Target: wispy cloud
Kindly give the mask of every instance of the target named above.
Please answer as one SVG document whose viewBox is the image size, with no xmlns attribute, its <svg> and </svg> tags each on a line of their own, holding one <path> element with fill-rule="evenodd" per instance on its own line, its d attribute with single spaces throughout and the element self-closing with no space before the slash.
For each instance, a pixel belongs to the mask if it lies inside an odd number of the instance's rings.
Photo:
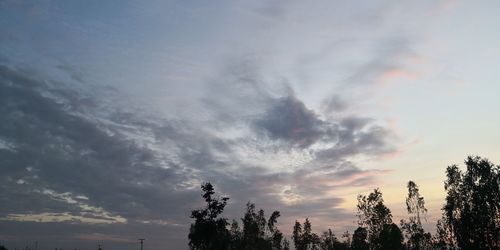
<svg viewBox="0 0 500 250">
<path fill-rule="evenodd" d="M 146 117 L 114 107 L 90 92 L 85 93 L 68 85 L 37 79 L 35 74 L 27 75 L 22 71 L 3 66 L 0 71 L 2 100 L 2 112 L 6 121 L 0 127 L 0 135 L 6 147 L 0 149 L 2 164 L 2 188 L 9 191 L 0 195 L 2 202 L 6 204 L 0 211 L 3 220 L 24 222 L 60 222 L 98 224 L 140 223 L 144 225 L 176 226 L 187 230 L 188 219 L 187 212 L 198 204 L 198 185 L 204 181 L 213 181 L 221 191 L 232 197 L 233 207 L 239 207 L 249 199 L 266 208 L 287 210 L 288 220 L 303 213 L 328 216 L 327 210 L 332 209 L 334 215 L 352 216 L 338 207 L 342 200 L 331 191 L 342 186 L 370 185 L 374 177 L 384 171 L 365 171 L 348 162 L 352 157 L 384 154 L 393 150 L 391 142 L 386 140 L 392 132 L 373 123 L 373 119 L 351 117 L 334 120 L 325 120 L 296 97 L 291 89 L 283 88 L 283 95 L 275 94 L 251 76 L 236 79 L 243 83 L 254 82 L 250 90 L 223 88 L 218 95 L 207 97 L 202 101 L 215 104 L 208 107 L 213 115 L 206 121 L 165 119 L 160 117 Z M 249 115 L 240 116 L 239 110 L 244 110 L 247 104 L 240 99 L 260 97 L 264 101 L 255 106 Z M 274 166 L 294 154 L 298 157 L 294 168 L 284 169 Z M 261 157 L 252 160 L 246 153 L 253 150 Z M 226 96 L 239 94 L 240 98 L 220 100 Z M 234 129 L 233 136 L 218 132 Z M 241 211 L 229 210 L 236 218 Z M 229 106 L 218 104 L 222 101 L 231 102 Z M 224 91 L 235 91 L 232 95 Z M 224 113 L 226 118 L 218 116 Z"/>
</svg>

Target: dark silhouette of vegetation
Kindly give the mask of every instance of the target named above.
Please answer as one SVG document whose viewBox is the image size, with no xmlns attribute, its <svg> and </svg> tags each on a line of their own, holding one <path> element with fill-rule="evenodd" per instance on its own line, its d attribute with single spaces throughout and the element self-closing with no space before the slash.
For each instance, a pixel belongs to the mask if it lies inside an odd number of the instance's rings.
<svg viewBox="0 0 500 250">
<path fill-rule="evenodd" d="M 432 237 L 430 233 L 426 233 L 422 226 L 421 219 L 422 215 L 426 221 L 425 216 L 427 212 L 425 205 L 424 197 L 421 197 L 420 195 L 418 186 L 413 181 L 409 181 L 407 185 L 408 191 L 408 195 L 406 199 L 406 203 L 407 211 L 410 216 L 408 221 L 402 219 L 400 223 L 406 239 L 406 244 L 407 248 L 419 250 L 424 249 L 431 249 L 431 239 Z"/>
<path fill-rule="evenodd" d="M 343 238 L 347 238 L 345 242 L 340 242 L 335 235 L 331 229 L 326 230 L 328 231 L 323 232 L 323 233 L 320 239 L 320 249 L 323 250 L 345 250 L 349 249 L 350 243 L 350 238 L 348 232 L 344 233 Z"/>
<path fill-rule="evenodd" d="M 215 192 L 213 186 L 209 183 L 202 184 L 203 197 L 207 204 L 205 208 L 192 211 L 191 218 L 195 218 L 195 222 L 191 226 L 189 236 L 189 249 L 204 250 L 237 249 L 265 249 L 289 250 L 289 244 L 277 227 L 277 220 L 281 214 L 275 210 L 270 217 L 266 220 L 264 210 L 255 211 L 255 205 L 251 203 L 247 203 L 247 208 L 244 216 L 242 219 L 243 230 L 240 229 L 237 222 L 234 219 L 229 230 L 226 228 L 229 224 L 226 218 L 220 217 L 227 203 L 228 197 L 219 198 L 214 196 Z"/>
<path fill-rule="evenodd" d="M 280 214 L 278 211 L 274 211 L 266 221 L 266 219 L 264 210 L 260 209 L 257 213 L 255 210 L 255 205 L 251 203 L 247 203 L 246 211 L 242 219 L 243 231 L 240 230 L 237 222 L 233 221 L 231 231 L 233 242 L 232 247 L 235 249 L 289 249 L 288 241 L 284 238 L 283 234 L 279 231 L 276 224 Z"/>
<path fill-rule="evenodd" d="M 447 191 L 446 202 L 443 208 L 443 218 L 440 225 L 442 243 L 462 249 L 500 249 L 500 215 L 499 166 L 496 166 L 487 160 L 479 157 L 468 157 L 465 162 L 466 167 L 466 171 L 462 172 L 456 165 L 449 166 L 446 171 L 447 179 L 445 182 L 445 190 Z"/>
<path fill-rule="evenodd" d="M 228 224 L 227 219 L 219 217 L 222 213 L 227 203 L 228 197 L 214 197 L 215 192 L 213 186 L 209 183 L 202 184 L 203 197 L 207 203 L 205 208 L 197 210 L 193 210 L 191 214 L 191 218 L 195 219 L 194 224 L 191 224 L 189 235 L 189 243 L 190 249 L 203 250 L 208 250 L 229 249 L 230 243 L 231 243 L 229 230 L 226 228 Z"/>
<path fill-rule="evenodd" d="M 352 242 L 351 245 L 351 249 L 356 250 L 367 250 L 369 249 L 369 245 L 367 241 L 368 237 L 368 231 L 365 229 L 367 228 L 359 227 L 354 231 Z"/>
<path fill-rule="evenodd" d="M 312 232 L 312 225 L 307 217 L 305 221 L 302 226 L 300 222 L 296 221 L 293 230 L 293 235 L 292 237 L 296 250 L 318 250 L 320 243 L 320 239 L 318 235 Z"/>
<path fill-rule="evenodd" d="M 423 229 L 422 220 L 426 221 L 427 208 L 418 186 L 415 182 L 409 181 L 407 185 L 406 209 L 409 217 L 400 221 L 400 227 L 392 221 L 391 211 L 384 203 L 382 192 L 377 188 L 367 195 L 358 195 L 357 213 L 358 227 L 351 236 L 347 231 L 341 237 L 345 239 L 341 242 L 330 228 L 319 236 L 313 232 L 311 223 L 308 218 L 302 223 L 295 221 L 291 238 L 296 250 L 371 250 L 388 249 L 392 250 L 407 249 L 417 250 L 438 249 L 500 249 L 500 190 L 499 167 L 480 157 L 468 157 L 465 162 L 467 168 L 464 173 L 455 165 L 449 166 L 446 171 L 445 189 L 447 193 L 442 218 L 437 221 L 436 232 L 433 236 Z M 275 250 L 290 250 L 289 242 L 277 226 L 277 220 L 280 216 L 280 211 L 275 211 L 267 218 L 263 209 L 256 211 L 254 203 L 247 203 L 245 214 L 241 220 L 242 229 L 235 219 L 230 226 L 226 218 L 221 217 L 228 200 L 227 197 L 220 198 L 215 196 L 214 187 L 209 183 L 202 184 L 203 197 L 207 204 L 205 208 L 192 211 L 191 218 L 195 219 L 189 234 L 189 243 L 190 249 L 210 250 L 214 249 Z"/>
<path fill-rule="evenodd" d="M 392 224 L 392 215 L 390 209 L 385 206 L 383 202 L 382 194 L 379 189 L 375 189 L 374 191 L 367 196 L 363 195 L 358 195 L 358 203 L 357 207 L 358 211 L 357 215 L 358 217 L 358 225 L 367 229 L 368 234 L 368 238 L 370 249 L 382 249 L 382 242 L 386 242 L 388 240 L 380 238 L 383 236 L 387 236 L 387 234 L 381 235 L 382 231 L 384 230 L 386 225 Z"/>
<path fill-rule="evenodd" d="M 397 250 L 404 249 L 403 242 L 403 236 L 401 231 L 398 226 L 394 223 L 390 223 L 392 224 L 384 224 L 379 236 L 375 241 L 375 245 L 373 249 L 390 249 Z"/>
</svg>

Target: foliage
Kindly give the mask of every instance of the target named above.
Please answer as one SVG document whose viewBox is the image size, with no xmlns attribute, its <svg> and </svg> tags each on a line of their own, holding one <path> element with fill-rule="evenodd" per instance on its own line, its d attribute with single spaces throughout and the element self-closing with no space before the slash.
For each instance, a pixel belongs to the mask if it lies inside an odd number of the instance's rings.
<svg viewBox="0 0 500 250">
<path fill-rule="evenodd" d="M 406 198 L 406 208 L 410 218 L 400 221 L 401 229 L 393 223 L 391 211 L 384 204 L 382 194 L 378 188 L 367 195 L 358 195 L 357 214 L 359 227 L 355 230 L 352 236 L 347 231 L 342 235 L 343 241 L 339 241 L 330 228 L 319 236 L 312 231 L 312 225 L 307 217 L 303 224 L 296 220 L 293 229 L 292 239 L 296 250 L 337 250 L 350 249 L 354 250 L 403 249 L 500 249 L 500 190 L 499 167 L 480 157 L 468 157 L 465 162 L 467 169 L 463 172 L 455 165 L 449 166 L 446 171 L 445 189 L 447 193 L 442 219 L 437 221 L 437 231 L 434 236 L 424 231 L 421 220 L 426 220 L 426 210 L 424 198 L 420 194 L 418 185 L 412 181 L 407 183 L 408 194 Z M 229 224 L 222 214 L 229 198 L 215 196 L 214 188 L 209 182 L 201 186 L 206 204 L 204 208 L 192 211 L 191 216 L 194 220 L 190 227 L 189 238 L 189 248 L 195 250 L 290 250 L 290 245 L 284 234 L 278 229 L 277 224 L 281 212 L 275 211 L 267 218 L 263 209 L 257 211 L 253 203 L 248 202 L 240 226 L 236 220 Z M 402 243 L 405 238 L 406 246 Z"/>
<path fill-rule="evenodd" d="M 500 248 L 500 211 L 499 166 L 496 166 L 487 160 L 479 157 L 473 157 L 469 156 L 465 161 L 467 171 L 463 172 L 455 165 L 449 166 L 446 171 L 447 179 L 445 182 L 445 190 L 447 191 L 446 202 L 443 208 L 443 217 L 441 233 L 450 233 L 446 238 L 452 238 L 451 244 L 456 245 L 462 249 L 496 249 Z"/>
<path fill-rule="evenodd" d="M 266 250 L 289 250 L 289 244 L 281 232 L 277 229 L 277 220 L 280 216 L 279 211 L 274 211 L 266 221 L 264 210 L 255 211 L 255 205 L 249 202 L 246 211 L 242 220 L 243 229 L 240 229 L 237 221 L 233 220 L 229 229 L 227 229 L 228 223 L 226 218 L 220 218 L 229 198 L 225 197 L 222 198 L 214 197 L 215 192 L 213 186 L 209 183 L 202 184 L 203 197 L 207 204 L 205 208 L 192 211 L 191 218 L 196 220 L 191 226 L 189 236 L 189 245 L 190 249 L 203 250 L 223 250 L 227 249 L 236 250 L 244 249 L 251 250 L 259 249 Z"/>
<path fill-rule="evenodd" d="M 418 186 L 413 181 L 409 181 L 407 185 L 408 191 L 408 195 L 406 199 L 406 203 L 407 211 L 410 216 L 408 221 L 404 220 L 401 220 L 401 226 L 403 230 L 406 240 L 408 248 L 418 250 L 425 249 L 429 249 L 431 246 L 431 233 L 426 233 L 422 226 L 421 220 L 421 216 L 424 216 L 424 221 L 427 210 L 425 204 L 424 197 L 421 197 Z"/>
<path fill-rule="evenodd" d="M 328 231 L 323 232 L 323 233 L 320 238 L 320 244 L 319 242 L 320 248 L 322 250 L 336 250 L 349 249 L 349 243 L 345 242 L 340 242 L 330 228 Z"/>
<path fill-rule="evenodd" d="M 257 213 L 255 210 L 255 205 L 251 203 L 247 203 L 246 213 L 242 219 L 243 227 L 243 232 L 237 232 L 237 235 L 241 235 L 241 241 L 239 244 L 240 249 L 286 249 L 287 242 L 282 233 L 278 229 L 276 225 L 278 219 L 280 215 L 279 211 L 274 211 L 267 221 L 266 219 L 264 210 L 260 209 Z"/>
<path fill-rule="evenodd" d="M 215 192 L 211 183 L 204 183 L 201 188 L 204 193 L 202 196 L 205 200 L 206 204 L 205 208 L 192 211 L 191 218 L 195 219 L 194 224 L 191 224 L 190 231 L 188 236 L 190 249 L 197 250 L 207 250 L 226 249 L 229 247 L 230 239 L 230 234 L 226 227 L 228 223 L 226 218 L 219 218 L 225 207 L 229 198 L 225 197 L 222 198 L 214 197 Z"/>
<path fill-rule="evenodd" d="M 318 235 L 312 232 L 312 227 L 310 222 L 308 218 L 306 218 L 305 222 L 301 226 L 300 222 L 296 221 L 293 230 L 293 235 L 292 237 L 295 247 L 296 250 L 315 250 L 319 249 L 320 239 Z"/>
<path fill-rule="evenodd" d="M 358 203 L 357 207 L 358 211 L 357 215 L 358 217 L 358 223 L 360 227 L 365 227 L 368 232 L 368 239 L 370 243 L 371 248 L 378 249 L 382 246 L 380 246 L 381 239 L 379 239 L 380 235 L 383 230 L 385 225 L 392 224 L 392 215 L 390 210 L 384 205 L 383 200 L 382 194 L 378 188 L 371 193 L 367 196 L 363 195 L 358 195 Z"/>
<path fill-rule="evenodd" d="M 369 249 L 369 245 L 367 241 L 368 235 L 368 231 L 365 229 L 367 228 L 359 227 L 354 231 L 354 232 L 351 245 L 351 249 L 356 250 L 367 250 Z"/>
<path fill-rule="evenodd" d="M 381 231 L 379 236 L 376 240 L 375 249 L 383 249 L 400 250 L 404 249 L 403 242 L 403 236 L 401 231 L 397 225 L 393 223 L 389 224 L 384 224 L 382 231 Z"/>
<path fill-rule="evenodd" d="M 453 248 L 455 245 L 452 232 L 448 229 L 451 229 L 442 223 L 444 222 L 441 219 L 437 221 L 436 228 L 436 233 L 432 238 L 433 248 L 436 249 L 444 249 Z"/>
</svg>

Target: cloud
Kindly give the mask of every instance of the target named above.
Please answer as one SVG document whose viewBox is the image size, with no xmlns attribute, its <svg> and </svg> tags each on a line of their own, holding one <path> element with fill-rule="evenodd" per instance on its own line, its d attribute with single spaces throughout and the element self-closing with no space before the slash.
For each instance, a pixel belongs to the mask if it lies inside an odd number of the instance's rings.
<svg viewBox="0 0 500 250">
<path fill-rule="evenodd" d="M 66 72 L 71 78 L 72 79 L 81 83 L 85 81 L 84 76 L 85 75 L 83 71 L 79 68 L 69 64 L 65 63 L 61 63 L 61 64 L 57 66 L 57 68 L 64 72 Z"/>
<path fill-rule="evenodd" d="M 418 73 L 411 68 L 411 63 L 418 60 L 419 56 L 411 47 L 411 40 L 403 35 L 398 37 L 394 37 L 383 40 L 378 44 L 374 53 L 371 59 L 361 65 L 347 80 L 347 84 L 379 84 L 384 83 L 395 78 L 402 78 L 414 79 L 418 77 Z"/>
<path fill-rule="evenodd" d="M 153 150 L 144 146 L 138 145 L 136 141 L 129 138 L 123 129 L 101 121 L 91 113 L 81 113 L 80 110 L 93 108 L 88 106 L 82 109 L 80 99 L 66 99 L 61 90 L 55 91 L 44 81 L 39 81 L 26 76 L 21 72 L 2 67 L 0 71 L 1 89 L 1 109 L 4 122 L 0 126 L 0 137 L 10 145 L 10 150 L 0 150 L 0 157 L 2 165 L 2 189 L 11 191 L 2 194 L 0 198 L 5 205 L 0 211 L 3 215 L 24 213 L 28 214 L 60 212 L 70 211 L 78 216 L 88 215 L 80 202 L 75 202 L 74 197 L 66 194 L 89 197 L 85 203 L 96 208 L 100 207 L 111 214 L 132 219 L 141 218 L 157 218 L 160 211 L 175 209 L 174 205 L 169 203 L 155 204 L 155 200 L 182 200 L 187 193 L 174 190 L 187 176 L 180 174 L 183 170 L 174 164 L 165 163 L 164 159 Z M 21 185 L 17 184 L 18 179 L 23 179 L 25 183 Z M 25 197 L 22 199 L 13 199 L 13 197 Z M 177 213 L 185 212 L 179 209 Z"/>
<path fill-rule="evenodd" d="M 247 64 L 236 68 L 218 83 L 217 92 L 207 90 L 207 94 L 201 101 L 205 106 L 206 119 L 192 119 L 168 118 L 134 112 L 132 107 L 119 106 L 113 99 L 114 92 L 109 90 L 99 96 L 99 89 L 91 91 L 52 81 L 37 74 L 4 66 L 0 67 L 0 111 L 5 122 L 0 125 L 0 188 L 9 191 L 0 193 L 0 225 L 17 228 L 40 223 L 35 228 L 77 241 L 89 238 L 113 239 L 118 245 L 127 243 L 115 237 L 118 231 L 133 238 L 141 230 L 157 235 L 153 230 L 173 235 L 174 247 L 185 246 L 189 221 L 189 211 L 202 205 L 198 189 L 201 182 L 212 181 L 221 192 L 231 197 L 226 215 L 230 218 L 238 218 L 242 214 L 244 204 L 250 200 L 267 210 L 281 210 L 283 225 L 291 224 L 297 217 L 308 215 L 327 220 L 336 219 L 348 220 L 353 215 L 340 207 L 343 201 L 335 192 L 345 187 L 373 185 L 374 179 L 385 171 L 365 171 L 349 161 L 359 156 L 377 156 L 393 150 L 392 132 L 377 124 L 373 119 L 358 117 L 335 117 L 335 111 L 327 118 L 321 116 L 293 94 L 293 90 L 285 85 L 272 89 L 259 74 L 259 69 L 249 70 L 254 66 Z M 280 164 L 293 156 L 294 167 L 279 168 Z M 10 233 L 0 230 L 0 234 Z"/>
<path fill-rule="evenodd" d="M 391 131 L 373 122 L 373 120 L 367 118 L 349 117 L 340 121 L 340 124 L 338 132 L 338 142 L 335 146 L 318 151 L 316 155 L 318 159 L 327 160 L 343 159 L 359 155 L 375 156 L 388 154 L 397 150 L 394 141 L 396 141 L 397 136 Z"/>
<path fill-rule="evenodd" d="M 332 161 L 333 160 L 340 162 L 350 157 L 361 155 L 382 155 L 392 153 L 396 150 L 394 143 L 397 137 L 392 131 L 376 124 L 373 119 L 367 118 L 350 116 L 336 119 L 332 118 L 327 120 L 321 119 L 314 111 L 309 109 L 299 100 L 293 96 L 288 96 L 276 99 L 273 105 L 262 115 L 253 122 L 253 126 L 257 132 L 261 132 L 272 140 L 282 141 L 302 149 L 311 148 L 310 152 L 314 153 L 316 159 Z M 310 147 L 315 143 L 315 147 Z"/>
<path fill-rule="evenodd" d="M 333 94 L 335 95 L 331 95 L 322 101 L 321 108 L 322 108 L 322 112 L 326 114 L 327 115 L 336 115 L 336 114 L 346 110 L 349 106 L 347 102 L 341 97 L 338 95 Z"/>
<path fill-rule="evenodd" d="M 261 131 L 263 132 L 272 139 L 285 141 L 302 148 L 307 147 L 314 143 L 323 137 L 329 134 L 328 124 L 319 119 L 317 115 L 311 110 L 307 109 L 303 103 L 294 96 L 287 96 L 275 100 L 273 104 L 265 113 L 262 117 L 254 121 L 253 125 L 257 131 Z"/>
</svg>

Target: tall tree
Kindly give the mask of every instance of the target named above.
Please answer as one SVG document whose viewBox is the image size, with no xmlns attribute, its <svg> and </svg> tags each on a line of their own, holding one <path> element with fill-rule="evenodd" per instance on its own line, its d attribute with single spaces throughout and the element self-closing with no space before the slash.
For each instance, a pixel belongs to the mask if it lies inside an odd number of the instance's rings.
<svg viewBox="0 0 500 250">
<path fill-rule="evenodd" d="M 450 234 L 460 249 L 500 249 L 500 188 L 499 171 L 500 167 L 493 164 L 486 159 L 469 156 L 465 161 L 466 171 L 462 172 L 457 165 L 449 166 L 446 171 L 447 179 L 445 182 L 445 189 L 447 193 L 446 202 L 443 208 L 443 225 Z"/>
<path fill-rule="evenodd" d="M 401 226 L 404 232 L 404 234 L 407 240 L 407 245 L 409 249 L 413 249 L 417 250 L 426 249 L 430 248 L 431 238 L 430 232 L 426 234 L 422 226 L 421 220 L 422 216 L 424 220 L 426 220 L 425 216 L 427 212 L 425 205 L 424 197 L 421 196 L 419 192 L 419 187 L 413 181 L 409 181 L 407 185 L 408 190 L 408 194 L 406 198 L 406 206 L 409 217 L 408 221 L 405 220 L 401 220 Z"/>
<path fill-rule="evenodd" d="M 272 249 L 281 249 L 285 248 L 285 242 L 286 240 L 283 235 L 277 227 L 276 222 L 277 224 L 277 218 L 281 216 L 280 215 L 279 211 L 274 211 L 268 220 L 267 227 L 268 225 L 268 233 L 269 231 L 271 241 Z"/>
<path fill-rule="evenodd" d="M 365 227 L 368 232 L 368 237 L 371 248 L 376 249 L 381 249 L 380 242 L 381 242 L 379 238 L 383 229 L 385 225 L 392 224 L 392 215 L 390 209 L 385 206 L 382 194 L 378 188 L 371 193 L 367 196 L 363 195 L 358 195 L 358 202 L 357 209 L 358 223 L 360 227 Z"/>
<path fill-rule="evenodd" d="M 292 239 L 293 239 L 296 250 L 317 250 L 319 249 L 320 239 L 318 235 L 312 232 L 312 226 L 308 218 L 306 218 L 305 222 L 301 226 L 300 222 L 296 221 L 293 230 L 293 234 Z"/>
<path fill-rule="evenodd" d="M 286 240 L 281 232 L 277 229 L 277 220 L 280 216 L 279 211 L 274 211 L 266 221 L 264 210 L 260 209 L 257 213 L 255 210 L 255 205 L 249 202 L 247 206 L 245 214 L 242 219 L 243 225 L 243 230 L 241 237 L 240 249 L 259 249 L 268 250 L 275 249 L 280 250 L 286 248 Z"/>
<path fill-rule="evenodd" d="M 204 183 L 201 187 L 202 191 L 204 192 L 202 196 L 206 203 L 206 207 L 198 210 L 193 210 L 191 214 L 191 218 L 195 219 L 195 222 L 191 224 L 190 231 L 188 236 L 190 249 L 197 250 L 213 250 L 228 249 L 230 244 L 230 234 L 226 227 L 228 224 L 227 219 L 219 217 L 222 213 L 226 205 L 229 198 L 225 197 L 220 198 L 215 196 L 213 185 L 210 183 Z"/>
</svg>

